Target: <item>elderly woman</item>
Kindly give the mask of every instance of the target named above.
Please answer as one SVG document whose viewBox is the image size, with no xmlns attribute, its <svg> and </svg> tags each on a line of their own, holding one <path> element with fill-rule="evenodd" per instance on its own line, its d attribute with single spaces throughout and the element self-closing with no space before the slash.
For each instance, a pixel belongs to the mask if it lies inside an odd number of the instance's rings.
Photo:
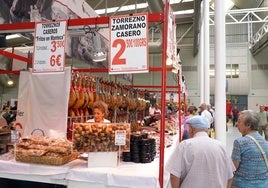
<svg viewBox="0 0 268 188">
<path fill-rule="evenodd" d="M 93 114 L 94 118 L 92 119 L 90 119 L 86 122 L 93 123 L 110 123 L 110 121 L 104 118 L 108 115 L 108 106 L 105 102 L 101 101 L 96 101 L 93 105 Z"/>
<path fill-rule="evenodd" d="M 239 188 L 245 188 L 243 187 L 252 188 L 268 188 L 268 166 L 266 165 L 265 158 L 267 159 L 268 151 L 268 143 L 258 132 L 258 127 L 259 119 L 256 113 L 250 110 L 245 110 L 239 113 L 237 125 L 239 131 L 242 135 L 242 137 L 236 139 L 233 144 L 232 159 L 236 169 L 233 180 L 232 187 Z M 264 151 L 264 155 L 262 154 L 260 149 L 257 145 L 254 140 L 257 142 Z"/>
</svg>

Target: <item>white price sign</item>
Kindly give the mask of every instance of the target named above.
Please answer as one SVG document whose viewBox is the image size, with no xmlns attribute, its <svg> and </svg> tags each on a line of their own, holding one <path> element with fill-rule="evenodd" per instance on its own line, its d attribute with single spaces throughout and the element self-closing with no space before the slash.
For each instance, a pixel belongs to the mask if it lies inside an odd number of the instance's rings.
<svg viewBox="0 0 268 188">
<path fill-rule="evenodd" d="M 33 72 L 63 72 L 65 65 L 65 49 L 67 21 L 56 21 L 54 22 L 46 22 L 36 23 L 35 30 L 34 47 L 33 68 Z"/>
<path fill-rule="evenodd" d="M 115 133 L 115 145 L 120 145 L 118 146 L 125 145 L 126 145 L 126 130 L 116 130 Z"/>
<path fill-rule="evenodd" d="M 148 72 L 149 68 L 148 63 L 148 18 L 147 14 L 135 14 L 131 16 L 127 15 L 128 16 L 118 16 L 110 17 L 110 42 L 109 65 L 109 74 L 118 74 L 137 73 L 141 73 Z"/>
</svg>

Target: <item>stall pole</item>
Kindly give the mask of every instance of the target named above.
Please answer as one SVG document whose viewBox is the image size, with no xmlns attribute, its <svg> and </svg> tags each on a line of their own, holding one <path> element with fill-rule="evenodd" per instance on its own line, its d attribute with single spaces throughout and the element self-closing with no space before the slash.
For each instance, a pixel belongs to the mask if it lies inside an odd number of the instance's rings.
<svg viewBox="0 0 268 188">
<path fill-rule="evenodd" d="M 181 123 L 181 96 L 180 92 L 181 93 L 180 75 L 180 73 L 181 75 L 180 70 L 178 70 L 178 76 L 177 74 L 178 78 L 178 120 L 179 136 L 179 142 L 181 142 L 182 138 Z"/>
<path fill-rule="evenodd" d="M 185 94 L 186 90 L 183 94 L 184 100 L 184 106 L 185 104 L 184 112 L 185 116 L 188 108 L 186 96 L 186 92 Z"/>
<path fill-rule="evenodd" d="M 166 54 L 167 46 L 167 37 L 165 36 L 168 36 L 167 29 L 168 29 L 169 5 L 169 0 L 165 0 L 164 9 L 163 29 L 162 36 L 162 43 L 163 41 L 162 50 L 162 81 L 161 100 L 161 113 L 160 134 L 160 144 L 159 173 L 159 183 L 161 188 L 163 188 L 164 166 L 164 159 L 165 139 L 165 125 L 166 105 L 166 60 L 167 52 Z"/>
</svg>

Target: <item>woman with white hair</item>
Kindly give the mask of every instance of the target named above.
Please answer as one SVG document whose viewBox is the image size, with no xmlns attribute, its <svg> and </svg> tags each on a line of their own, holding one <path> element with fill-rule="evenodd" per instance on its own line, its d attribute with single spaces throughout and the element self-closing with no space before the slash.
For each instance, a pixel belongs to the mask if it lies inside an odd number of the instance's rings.
<svg viewBox="0 0 268 188">
<path fill-rule="evenodd" d="M 233 144 L 232 159 L 236 169 L 233 180 L 232 187 L 237 188 L 245 188 L 243 187 L 252 188 L 268 188 L 268 166 L 267 162 L 268 150 L 268 143 L 258 132 L 259 117 L 258 117 L 257 113 L 251 110 L 245 110 L 240 112 L 238 118 L 237 127 L 239 131 L 242 135 L 242 137 L 236 139 Z"/>
</svg>

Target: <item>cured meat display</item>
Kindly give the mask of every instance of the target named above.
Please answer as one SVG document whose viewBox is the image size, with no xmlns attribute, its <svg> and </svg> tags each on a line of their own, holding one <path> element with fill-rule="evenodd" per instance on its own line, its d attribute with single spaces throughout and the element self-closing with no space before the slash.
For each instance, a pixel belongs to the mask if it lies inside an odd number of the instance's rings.
<svg viewBox="0 0 268 188">
<path fill-rule="evenodd" d="M 146 163 L 152 162 L 159 152 L 159 120 L 156 125 L 150 124 L 148 131 L 144 125 L 146 114 L 149 114 L 149 110 L 150 102 L 146 96 L 146 92 L 136 89 L 134 89 L 127 85 L 113 82 L 103 78 L 99 78 L 89 74 L 81 73 L 72 73 L 72 85 L 70 91 L 69 110 L 68 139 L 72 140 L 75 151 L 76 150 L 83 153 L 92 152 L 106 152 L 123 151 L 122 155 L 124 161 L 128 161 Z M 105 124 L 99 123 L 85 123 L 89 118 L 93 118 L 92 108 L 94 103 L 99 100 L 103 101 L 108 105 L 109 113 L 108 118 L 112 123 Z M 126 144 L 120 147 L 115 144 L 116 140 L 116 131 L 125 131 L 126 140 Z M 145 133 L 150 137 L 136 140 L 135 138 L 141 133 Z M 172 133 L 174 133 L 173 128 L 176 126 L 166 123 L 166 130 L 172 129 Z M 166 137 L 165 142 L 167 148 L 170 144 L 170 140 Z M 132 144 L 131 141 L 131 135 L 132 137 Z"/>
<path fill-rule="evenodd" d="M 73 123 L 83 123 L 92 117 L 92 108 L 95 101 L 102 100 L 107 104 L 109 109 L 109 113 L 107 118 L 112 122 L 118 123 L 119 122 L 134 122 L 138 120 L 138 116 L 141 121 L 142 119 L 139 114 L 143 115 L 146 108 L 149 109 L 149 101 L 144 100 L 144 91 L 136 90 L 129 86 L 118 83 L 111 82 L 105 79 L 96 77 L 90 74 L 83 73 L 77 72 L 73 72 L 72 74 L 68 108 L 68 138 L 71 140 L 72 134 Z"/>
</svg>

